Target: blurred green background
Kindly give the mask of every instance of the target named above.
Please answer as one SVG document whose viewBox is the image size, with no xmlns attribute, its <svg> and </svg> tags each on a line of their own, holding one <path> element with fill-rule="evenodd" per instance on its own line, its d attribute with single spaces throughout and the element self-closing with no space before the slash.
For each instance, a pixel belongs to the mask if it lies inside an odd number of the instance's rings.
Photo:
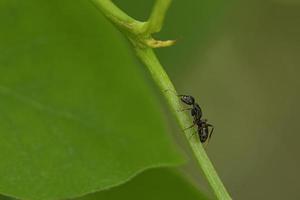
<svg viewBox="0 0 300 200">
<path fill-rule="evenodd" d="M 300 4 L 300 0 L 250 0 L 240 1 L 232 0 L 226 1 L 216 0 L 202 1 L 173 1 L 164 26 L 162 32 L 154 36 L 160 39 L 177 39 L 177 44 L 173 47 L 156 50 L 159 58 L 180 93 L 189 94 L 195 96 L 203 109 L 204 115 L 216 128 L 214 134 L 207 151 L 224 183 L 234 199 L 300 199 L 299 186 L 300 175 L 299 136 L 298 117 L 300 110 L 300 81 L 299 77 L 300 71 Z M 116 4 L 129 14 L 139 19 L 146 19 L 149 14 L 153 1 L 127 0 L 116 0 Z M 191 162 L 180 170 L 202 191 L 206 190 L 209 195 L 211 193 L 196 166 Z M 172 120 L 170 130 L 176 136 L 180 133 L 176 124 Z M 188 148 L 181 141 L 182 137 L 174 136 L 178 144 L 188 152 Z M 148 83 L 154 87 L 146 70 L 144 76 L 149 78 Z"/>
<path fill-rule="evenodd" d="M 157 50 L 160 59 L 173 80 L 179 92 L 194 95 L 203 108 L 205 117 L 216 126 L 214 135 L 208 148 L 208 152 L 224 182 L 234 199 L 299 199 L 300 160 L 299 151 L 300 128 L 298 124 L 300 109 L 300 68 L 300 1 L 271 0 L 223 1 L 218 0 L 202 1 L 174 1 L 165 23 L 163 32 L 157 36 L 161 39 L 179 39 L 175 47 Z M 147 16 L 150 4 L 136 0 L 118 0 L 119 5 L 133 15 L 143 19 Z M 193 180 L 197 182 L 199 177 L 188 171 Z M 203 187 L 201 182 L 199 187 Z"/>
</svg>

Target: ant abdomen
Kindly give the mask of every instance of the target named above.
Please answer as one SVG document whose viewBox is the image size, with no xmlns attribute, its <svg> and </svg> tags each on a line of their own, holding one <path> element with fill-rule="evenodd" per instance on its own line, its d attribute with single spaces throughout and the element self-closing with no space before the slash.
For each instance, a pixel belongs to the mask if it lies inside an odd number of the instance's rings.
<svg viewBox="0 0 300 200">
<path fill-rule="evenodd" d="M 199 129 L 198 132 L 201 143 L 204 143 L 207 139 L 209 135 L 208 130 L 207 128 L 202 128 L 204 129 Z"/>
</svg>

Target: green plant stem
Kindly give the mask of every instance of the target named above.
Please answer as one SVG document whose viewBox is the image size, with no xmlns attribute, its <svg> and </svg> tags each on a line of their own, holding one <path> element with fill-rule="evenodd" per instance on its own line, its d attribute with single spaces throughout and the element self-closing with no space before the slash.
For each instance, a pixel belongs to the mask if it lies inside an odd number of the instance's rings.
<svg viewBox="0 0 300 200">
<path fill-rule="evenodd" d="M 182 106 L 174 86 L 154 53 L 152 48 L 169 46 L 174 43 L 171 41 L 159 41 L 155 40 L 151 37 L 151 33 L 159 31 L 161 29 L 166 12 L 172 0 L 157 0 L 153 8 L 153 10 L 148 21 L 146 22 L 140 22 L 130 17 L 118 8 L 109 0 L 91 0 L 96 6 L 100 10 L 104 13 L 104 15 L 121 29 L 125 29 L 130 34 L 125 34 L 132 43 L 133 43 L 135 51 L 140 60 L 146 65 L 158 87 L 164 96 L 171 110 L 175 116 L 182 130 L 189 126 L 193 123 L 187 113 L 181 112 Z M 194 129 L 187 129 L 185 133 L 186 138 L 206 178 L 218 199 L 226 200 L 231 198 L 219 177 L 200 142 L 198 136 L 194 134 L 196 130 Z"/>
<path fill-rule="evenodd" d="M 147 22 L 146 27 L 146 34 L 150 34 L 153 33 L 158 32 L 161 30 L 164 20 L 166 12 L 168 9 L 171 3 L 171 0 L 156 0 L 156 2 L 152 10 L 150 17 Z"/>
<path fill-rule="evenodd" d="M 90 0 L 105 16 L 119 28 L 122 30 L 125 30 L 131 33 L 136 35 L 138 34 L 144 29 L 145 23 L 139 21 L 134 19 L 128 15 L 123 11 L 116 6 L 111 0 Z"/>
<path fill-rule="evenodd" d="M 141 61 L 146 65 L 150 72 L 155 82 L 158 86 L 168 103 L 168 104 L 176 118 L 182 129 L 188 127 L 192 122 L 188 115 L 185 113 L 179 111 L 182 109 L 181 103 L 178 97 L 174 93 L 176 91 L 173 85 L 165 71 L 158 60 L 152 49 L 149 48 L 145 49 L 136 48 L 136 52 Z M 220 199 L 231 199 L 228 193 L 207 155 L 203 147 L 199 142 L 199 138 L 194 134 L 196 130 L 194 129 L 189 129 L 185 131 L 185 135 L 199 164 L 204 174 L 211 186 L 216 196 Z"/>
</svg>

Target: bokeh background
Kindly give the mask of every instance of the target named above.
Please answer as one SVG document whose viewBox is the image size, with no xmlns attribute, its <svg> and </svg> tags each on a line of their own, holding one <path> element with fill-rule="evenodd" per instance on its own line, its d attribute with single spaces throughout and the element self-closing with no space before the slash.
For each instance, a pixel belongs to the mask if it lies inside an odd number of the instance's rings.
<svg viewBox="0 0 300 200">
<path fill-rule="evenodd" d="M 177 44 L 173 47 L 156 50 L 159 58 L 180 93 L 194 95 L 202 107 L 205 116 L 216 128 L 214 134 L 207 151 L 224 183 L 234 199 L 300 199 L 299 186 L 300 175 L 299 171 L 300 165 L 299 147 L 300 133 L 298 124 L 300 109 L 300 68 L 300 0 L 246 0 L 242 1 L 232 0 L 225 1 L 215 0 L 178 1 L 174 0 L 168 13 L 162 32 L 154 36 L 160 39 L 177 39 Z M 141 20 L 147 19 L 154 1 L 150 0 L 115 0 L 114 2 L 130 15 Z M 203 192 L 213 198 L 210 190 L 195 164 L 191 161 L 179 170 Z M 169 129 L 178 145 L 189 155 L 189 149 L 180 136 L 180 131 L 172 116 L 167 115 L 168 111 L 161 101 L 162 113 L 169 122 Z M 150 171 L 137 177 L 133 183 L 139 185 L 148 182 L 150 188 L 156 180 L 150 179 L 156 172 Z M 141 68 L 159 99 L 160 95 L 156 89 L 146 69 L 140 63 Z M 127 189 L 136 190 L 130 182 L 121 187 L 122 195 L 126 193 Z M 168 172 L 160 171 L 162 177 L 171 182 L 176 182 Z M 201 198 L 197 193 L 190 196 L 182 196 L 191 199 Z M 115 187 L 110 194 L 109 190 L 106 195 L 114 195 Z M 141 190 L 140 194 L 150 192 Z M 166 193 L 162 198 L 168 198 Z M 181 184 L 176 184 L 178 189 Z M 128 42 L 128 49 L 131 48 Z"/>
<path fill-rule="evenodd" d="M 179 92 L 194 95 L 203 108 L 204 114 L 216 127 L 215 132 L 207 150 L 225 184 L 232 195 L 234 199 L 300 199 L 299 187 L 300 173 L 299 139 L 300 135 L 298 120 L 300 111 L 300 68 L 300 0 L 268 0 L 224 1 L 218 0 L 202 1 L 174 1 L 169 12 L 162 32 L 156 36 L 160 39 L 177 39 L 177 43 L 174 47 L 157 50 L 158 55 Z M 152 1 L 120 0 L 117 3 L 130 14 L 140 19 L 145 19 L 148 15 Z M 204 182 L 199 182 L 199 174 L 186 170 L 190 178 L 195 181 L 202 190 Z"/>
</svg>

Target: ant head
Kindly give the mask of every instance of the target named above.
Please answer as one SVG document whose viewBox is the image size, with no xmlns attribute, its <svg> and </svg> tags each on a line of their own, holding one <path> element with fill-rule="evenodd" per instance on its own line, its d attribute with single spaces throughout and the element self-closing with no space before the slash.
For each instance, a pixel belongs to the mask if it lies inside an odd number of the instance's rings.
<svg viewBox="0 0 300 200">
<path fill-rule="evenodd" d="M 181 97 L 181 101 L 185 103 L 185 104 L 192 105 L 195 103 L 195 99 L 191 96 L 187 95 L 182 95 Z"/>
</svg>

